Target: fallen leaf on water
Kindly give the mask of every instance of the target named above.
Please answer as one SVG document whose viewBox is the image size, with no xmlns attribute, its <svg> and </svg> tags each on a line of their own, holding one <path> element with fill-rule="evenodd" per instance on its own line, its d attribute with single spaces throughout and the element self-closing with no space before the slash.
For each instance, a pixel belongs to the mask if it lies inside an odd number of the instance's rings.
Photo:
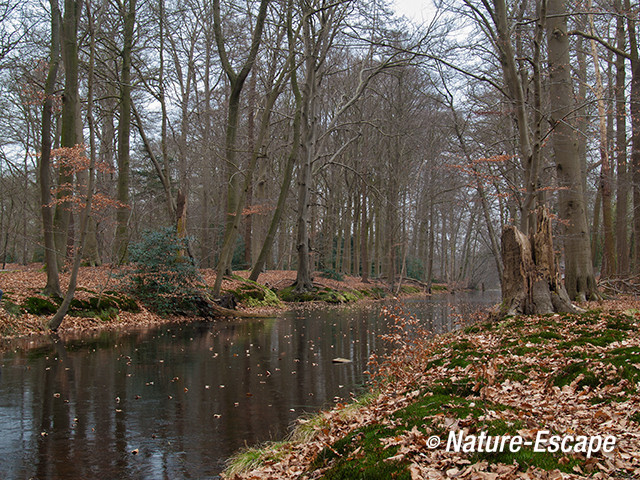
<svg viewBox="0 0 640 480">
<path fill-rule="evenodd" d="M 333 363 L 344 364 L 348 363 L 352 363 L 352 360 L 340 357 L 337 357 L 332 360 Z"/>
</svg>

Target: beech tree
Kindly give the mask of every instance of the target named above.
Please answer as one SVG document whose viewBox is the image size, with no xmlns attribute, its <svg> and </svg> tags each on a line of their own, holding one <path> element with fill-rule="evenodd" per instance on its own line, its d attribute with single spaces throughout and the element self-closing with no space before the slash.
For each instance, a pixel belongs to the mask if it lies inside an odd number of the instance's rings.
<svg viewBox="0 0 640 480">
<path fill-rule="evenodd" d="M 502 68 L 505 86 L 505 93 L 513 108 L 513 115 L 518 134 L 518 144 L 520 159 L 523 170 L 523 177 L 526 190 L 525 198 L 521 206 L 520 227 L 526 235 L 530 228 L 535 228 L 535 212 L 540 164 L 539 141 L 539 124 L 541 120 L 539 116 L 535 117 L 536 123 L 532 129 L 531 120 L 531 110 L 539 109 L 539 105 L 529 106 L 527 99 L 527 93 L 528 71 L 518 66 L 517 53 L 512 42 L 516 28 L 509 22 L 507 4 L 505 0 L 495 0 L 491 1 L 483 0 L 482 3 L 489 16 L 484 16 L 472 2 L 465 2 L 473 12 L 477 21 L 482 23 L 483 28 L 488 34 L 499 59 Z M 540 61 L 540 34 L 536 32 L 534 57 L 532 61 L 534 76 L 534 85 L 539 89 Z M 537 25 L 544 19 L 546 0 L 539 0 L 539 19 Z M 523 32 L 519 31 L 515 41 L 522 42 L 519 37 Z M 538 135 L 533 136 L 532 131 Z"/>
<path fill-rule="evenodd" d="M 115 243 L 115 259 L 118 264 L 128 263 L 128 251 L 129 231 L 128 227 L 130 214 L 129 199 L 130 149 L 131 112 L 132 108 L 131 101 L 131 68 L 134 31 L 136 16 L 136 0 L 123 0 L 117 4 L 123 21 L 122 67 L 119 82 L 119 102 L 120 100 L 118 131 L 118 170 L 117 199 L 120 203 L 117 209 L 116 219 L 117 223 Z"/>
<path fill-rule="evenodd" d="M 617 168 L 616 203 L 616 232 L 617 274 L 626 276 L 629 272 L 630 255 L 628 235 L 629 229 L 628 220 L 629 204 L 629 182 L 627 164 L 627 128 L 625 87 L 626 89 L 626 59 L 622 53 L 625 47 L 626 39 L 625 22 L 623 16 L 622 0 L 615 0 L 616 20 L 616 46 L 619 51 L 615 53 L 615 65 L 616 69 L 615 92 L 616 134 L 615 142 L 616 164 Z"/>
<path fill-rule="evenodd" d="M 59 66 L 60 48 L 60 10 L 57 0 L 50 0 L 51 14 L 51 45 L 49 67 L 44 92 L 44 97 L 42 113 L 41 149 L 39 168 L 40 197 L 44 244 L 44 253 L 47 276 L 47 282 L 43 290 L 43 294 L 61 296 L 54 236 L 51 191 L 51 161 L 52 135 L 51 130 L 55 83 Z"/>
<path fill-rule="evenodd" d="M 547 31 L 549 74 L 549 90 L 551 110 L 552 138 L 559 189 L 559 208 L 561 218 L 565 221 L 563 238 L 565 265 L 565 286 L 570 298 L 582 302 L 599 297 L 591 259 L 591 250 L 581 169 L 577 146 L 576 134 L 571 122 L 571 114 L 573 110 L 573 86 L 570 68 L 570 54 L 569 38 L 567 34 L 567 13 L 565 0 L 548 0 Z"/>
<path fill-rule="evenodd" d="M 629 101 L 630 105 L 632 136 L 632 151 L 631 156 L 633 192 L 633 233 L 634 243 L 633 258 L 634 270 L 636 273 L 640 272 L 640 231 L 640 55 L 638 49 L 638 45 L 636 25 L 629 0 L 625 0 L 625 10 L 627 21 L 627 28 L 629 43 L 631 71 L 632 75 L 631 82 L 631 93 Z"/>
<path fill-rule="evenodd" d="M 213 1 L 214 28 L 216 43 L 222 66 L 228 78 L 230 90 L 228 105 L 228 115 L 226 128 L 225 151 L 225 170 L 228 183 L 227 196 L 227 211 L 224 237 L 216 271 L 216 279 L 213 289 L 214 295 L 219 296 L 223 277 L 230 273 L 232 256 L 237 236 L 240 219 L 238 212 L 239 205 L 243 205 L 243 190 L 241 186 L 241 170 L 236 160 L 237 144 L 237 134 L 240 111 L 240 98 L 246 79 L 254 64 L 260 44 L 267 14 L 268 0 L 262 0 L 259 7 L 259 11 L 255 21 L 250 48 L 247 57 L 238 71 L 233 66 L 227 52 L 221 24 L 220 0 Z M 252 171 L 248 170 L 243 173 L 248 178 L 252 176 Z"/>
<path fill-rule="evenodd" d="M 293 0 L 287 0 L 285 31 L 288 44 L 287 61 L 275 84 L 267 97 L 260 125 L 260 131 L 257 142 L 252 153 L 252 161 L 256 161 L 259 154 L 258 149 L 262 150 L 275 101 L 285 86 L 284 82 L 288 77 L 293 95 L 294 108 L 293 119 L 291 123 L 291 146 L 286 158 L 282 181 L 278 196 L 277 202 L 260 250 L 249 277 L 250 280 L 257 281 L 260 273 L 264 270 L 283 216 L 291 184 L 295 164 L 298 159 L 301 131 L 301 110 L 302 100 L 298 81 L 297 68 L 296 43 L 297 31 L 294 31 L 293 18 Z"/>
<path fill-rule="evenodd" d="M 80 120 L 80 105 L 78 79 L 79 60 L 78 55 L 78 26 L 82 9 L 82 0 L 64 0 L 64 12 L 61 27 L 61 44 L 65 78 L 65 82 L 62 107 L 61 147 L 71 149 L 82 142 L 81 134 L 82 130 Z M 62 269 L 66 260 L 70 221 L 72 215 L 70 198 L 72 194 L 74 179 L 73 173 L 65 162 L 61 162 L 58 172 L 56 203 L 54 218 L 54 236 L 58 269 Z"/>
</svg>

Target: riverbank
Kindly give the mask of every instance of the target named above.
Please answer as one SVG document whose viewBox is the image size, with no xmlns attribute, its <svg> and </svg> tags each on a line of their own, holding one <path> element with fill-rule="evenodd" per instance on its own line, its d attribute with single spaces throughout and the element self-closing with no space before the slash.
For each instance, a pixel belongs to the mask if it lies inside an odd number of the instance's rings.
<svg viewBox="0 0 640 480">
<path fill-rule="evenodd" d="M 500 322 L 481 321 L 462 330 L 429 339 L 414 320 L 395 312 L 387 312 L 398 328 L 391 339 L 397 348 L 388 358 L 374 359 L 372 392 L 355 403 L 337 405 L 334 409 L 300 421 L 287 442 L 274 443 L 242 452 L 235 456 L 223 477 L 230 479 L 421 479 L 632 479 L 640 474 L 640 304 L 637 300 L 620 300 L 588 305 L 589 311 L 583 314 L 508 318 Z M 481 443 L 488 438 L 502 441 L 497 449 Z M 602 444 L 608 437 L 614 437 L 612 450 Z"/>
<path fill-rule="evenodd" d="M 423 285 L 409 279 L 392 291 L 387 284 L 377 279 L 364 283 L 360 278 L 319 272 L 314 275 L 314 292 L 297 294 L 291 287 L 296 277 L 296 271 L 269 271 L 261 274 L 256 282 L 248 281 L 249 271 L 241 271 L 223 281 L 222 289 L 223 295 L 232 296 L 236 305 L 237 316 L 274 316 L 285 310 L 316 305 L 353 303 L 413 295 L 427 295 Z M 159 325 L 171 322 L 191 321 L 195 317 L 158 315 L 122 291 L 119 278 L 120 272 L 118 268 L 108 266 L 96 267 L 81 267 L 75 299 L 71 309 L 60 328 L 58 333 L 89 331 Z M 0 272 L 0 287 L 4 292 L 0 308 L 0 339 L 5 339 L 45 333 L 45 322 L 55 313 L 59 300 L 43 296 L 40 292 L 46 283 L 46 276 L 42 264 L 33 264 L 25 266 L 12 264 Z M 209 288 L 215 283 L 215 272 L 211 269 L 201 269 L 203 288 Z M 61 287 L 64 291 L 68 284 L 68 275 L 63 273 L 60 277 Z M 436 285 L 434 291 L 446 291 L 446 285 Z"/>
</svg>

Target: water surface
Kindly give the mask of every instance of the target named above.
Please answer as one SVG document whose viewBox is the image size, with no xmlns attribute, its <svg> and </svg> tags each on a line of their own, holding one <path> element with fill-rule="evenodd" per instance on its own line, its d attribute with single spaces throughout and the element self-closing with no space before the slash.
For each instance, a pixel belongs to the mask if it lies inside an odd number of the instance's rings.
<svg viewBox="0 0 640 480">
<path fill-rule="evenodd" d="M 243 446 L 283 438 L 296 418 L 359 392 L 364 386 L 368 358 L 385 347 L 378 336 L 388 331 L 387 321 L 381 313 L 382 303 L 363 306 L 318 309 L 284 313 L 280 318 L 226 322 L 179 324 L 121 332 L 106 332 L 78 338 L 50 338 L 28 344 L 18 342 L 13 350 L 0 354 L 0 479 L 199 479 L 216 478 L 230 455 Z M 405 309 L 415 314 L 437 332 L 449 330 L 470 310 L 497 301 L 497 293 L 445 295 L 429 300 L 405 301 Z M 351 364 L 334 364 L 331 359 L 338 357 L 350 358 Z M 455 303 L 458 316 L 448 308 Z"/>
</svg>

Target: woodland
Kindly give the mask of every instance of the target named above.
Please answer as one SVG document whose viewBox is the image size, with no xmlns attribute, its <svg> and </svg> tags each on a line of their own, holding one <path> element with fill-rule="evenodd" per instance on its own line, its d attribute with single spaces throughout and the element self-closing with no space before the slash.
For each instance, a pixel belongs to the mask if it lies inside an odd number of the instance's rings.
<svg viewBox="0 0 640 480">
<path fill-rule="evenodd" d="M 217 270 L 212 294 L 219 295 L 223 277 L 237 270 L 249 270 L 252 281 L 264 270 L 296 270 L 296 291 L 313 289 L 312 272 L 382 279 L 392 285 L 409 276 L 429 286 L 436 281 L 459 287 L 498 288 L 506 275 L 500 234 L 513 226 L 525 237 L 545 228 L 555 244 L 545 249 L 553 289 L 563 276 L 568 302 L 598 299 L 602 285 L 617 291 L 635 287 L 640 269 L 640 67 L 637 30 L 638 6 L 626 0 L 438 0 L 428 6 L 429 18 L 421 23 L 397 15 L 386 0 L 263 0 L 259 1 L 137 0 L 0 1 L 0 262 L 46 264 L 46 294 L 61 295 L 59 271 L 72 272 L 64 306 L 72 300 L 79 265 L 127 265 L 132 248 L 147 232 L 172 227 L 194 265 Z"/>
</svg>

